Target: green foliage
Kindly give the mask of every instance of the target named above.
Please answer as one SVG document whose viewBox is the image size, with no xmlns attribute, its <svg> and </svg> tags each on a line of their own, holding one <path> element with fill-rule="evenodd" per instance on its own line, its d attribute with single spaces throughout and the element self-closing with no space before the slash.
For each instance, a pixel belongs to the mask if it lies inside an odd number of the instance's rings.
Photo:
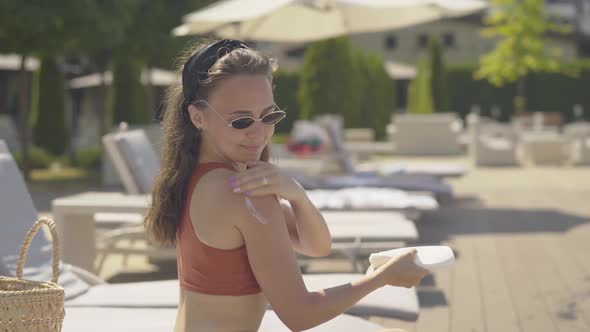
<svg viewBox="0 0 590 332">
<path fill-rule="evenodd" d="M 431 74 L 430 62 L 426 59 L 422 59 L 419 63 L 417 76 L 410 84 L 408 94 L 409 92 L 408 105 L 408 112 L 412 114 L 432 114 L 434 110 L 433 99 L 432 95 Z"/>
<path fill-rule="evenodd" d="M 301 110 L 300 104 L 298 102 L 297 97 L 297 93 L 299 86 L 300 75 L 296 72 L 276 71 L 273 79 L 274 89 L 274 97 L 277 104 L 281 109 L 286 109 L 287 117 L 276 125 L 275 130 L 276 133 L 288 133 L 291 131 L 293 124 L 299 117 Z"/>
<path fill-rule="evenodd" d="M 385 138 L 386 134 L 386 126 L 389 122 L 391 114 L 394 112 L 396 103 L 396 94 L 395 81 L 389 77 L 384 68 L 384 61 L 380 56 L 374 55 L 365 55 L 359 54 L 357 60 L 360 67 L 363 86 L 361 91 L 362 101 L 361 114 L 359 122 L 352 127 L 362 127 L 374 129 L 378 140 Z"/>
<path fill-rule="evenodd" d="M 316 115 L 326 113 L 333 113 L 342 115 L 344 119 L 344 124 L 349 127 L 353 124 L 358 123 L 360 116 L 361 96 L 359 92 L 362 86 L 359 77 L 359 70 L 355 60 L 351 46 L 346 38 L 338 38 L 315 43 L 308 48 L 305 54 L 298 97 L 301 108 L 300 118 L 309 119 Z"/>
<path fill-rule="evenodd" d="M 568 64 L 569 66 L 578 68 L 580 76 L 574 77 L 561 73 L 546 73 L 542 72 L 529 74 L 526 79 L 527 89 L 526 94 L 528 109 L 536 111 L 557 111 L 562 113 L 567 122 L 573 119 L 572 109 L 575 104 L 584 106 L 586 119 L 590 121 L 590 96 L 587 92 L 590 85 L 590 61 L 586 60 Z M 513 113 L 513 102 L 515 95 L 515 83 L 507 84 L 501 87 L 497 87 L 484 80 L 475 80 L 472 75 L 478 68 L 473 65 L 455 65 L 448 68 L 447 73 L 449 84 L 449 93 L 451 109 L 455 110 L 463 117 L 469 112 L 472 105 L 479 105 L 483 115 L 490 116 L 492 107 L 499 107 L 502 111 L 501 120 L 505 121 L 510 119 Z"/>
<path fill-rule="evenodd" d="M 58 158 L 54 155 L 39 147 L 35 146 L 31 146 L 31 149 L 29 150 L 30 166 L 33 169 L 37 169 L 48 168 L 52 162 L 56 161 Z M 21 152 L 18 152 L 13 155 L 18 166 L 22 169 L 23 165 L 23 156 Z"/>
<path fill-rule="evenodd" d="M 140 83 L 141 71 L 144 63 L 130 57 L 116 58 L 113 64 L 113 82 L 111 86 L 109 101 L 111 102 L 110 108 L 112 116 L 112 125 L 117 125 L 124 120 L 129 124 L 146 124 L 149 120 L 149 114 L 146 102 L 146 88 Z"/>
<path fill-rule="evenodd" d="M 101 156 L 102 150 L 98 147 L 92 147 L 94 148 L 81 149 L 76 152 L 76 159 L 80 167 L 88 169 L 98 169 L 101 165 Z"/>
<path fill-rule="evenodd" d="M 432 36 L 429 41 L 429 57 L 431 69 L 431 89 L 433 98 L 434 108 L 436 112 L 449 112 L 448 85 L 441 47 L 438 38 Z"/>
<path fill-rule="evenodd" d="M 524 79 L 532 72 L 559 72 L 575 74 L 574 68 L 562 64 L 559 59 L 562 50 L 555 48 L 549 49 L 546 45 L 545 35 L 549 32 L 556 32 L 561 33 L 567 31 L 563 27 L 553 24 L 545 17 L 544 0 L 492 0 L 494 10 L 485 22 L 489 27 L 482 31 L 482 36 L 499 39 L 494 50 L 480 58 L 480 66 L 474 76 L 478 79 L 485 79 L 494 85 L 500 87 L 507 83 L 519 80 L 516 103 L 519 110 L 525 107 L 524 97 L 525 89 Z"/>
<path fill-rule="evenodd" d="M 37 117 L 33 133 L 33 142 L 38 146 L 56 155 L 60 155 L 64 153 L 66 149 L 67 131 L 65 113 L 65 80 L 57 65 L 55 57 L 46 56 L 42 58 L 39 80 L 39 93 Z"/>
</svg>

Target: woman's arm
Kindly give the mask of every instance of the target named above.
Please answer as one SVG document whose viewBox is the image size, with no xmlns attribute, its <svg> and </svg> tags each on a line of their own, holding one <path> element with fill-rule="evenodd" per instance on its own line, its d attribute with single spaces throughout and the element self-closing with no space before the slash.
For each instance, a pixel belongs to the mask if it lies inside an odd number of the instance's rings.
<svg viewBox="0 0 590 332">
<path fill-rule="evenodd" d="M 304 283 L 290 240 L 285 216 L 276 195 L 249 197 L 257 213 L 251 212 L 245 203 L 245 197 L 229 190 L 221 197 L 210 198 L 224 207 L 224 213 L 230 214 L 228 220 L 232 220 L 245 241 L 250 265 L 263 292 L 280 319 L 292 330 L 305 330 L 323 323 L 341 314 L 369 293 L 386 284 L 408 287 L 415 285 L 425 274 L 425 270 L 413 264 L 414 254 L 404 256 L 385 265 L 369 276 L 361 276 L 354 282 L 322 290 L 308 291 Z M 229 177 L 221 181 L 229 181 Z"/>
<path fill-rule="evenodd" d="M 288 201 L 290 205 L 283 204 L 282 208 L 293 246 L 296 250 L 305 255 L 315 257 L 321 257 L 328 256 L 331 251 L 331 236 L 322 214 L 311 202 L 302 186 L 290 177 L 283 175 L 274 164 L 259 162 L 250 163 L 247 170 L 237 174 L 234 181 L 236 192 L 251 197 L 257 197 L 275 195 Z"/>
<path fill-rule="evenodd" d="M 331 235 L 324 219 L 321 213 L 311 202 L 304 191 L 299 200 L 293 200 L 288 203 L 281 204 L 293 246 L 298 252 L 311 257 L 324 257 L 330 255 L 331 251 Z"/>
</svg>

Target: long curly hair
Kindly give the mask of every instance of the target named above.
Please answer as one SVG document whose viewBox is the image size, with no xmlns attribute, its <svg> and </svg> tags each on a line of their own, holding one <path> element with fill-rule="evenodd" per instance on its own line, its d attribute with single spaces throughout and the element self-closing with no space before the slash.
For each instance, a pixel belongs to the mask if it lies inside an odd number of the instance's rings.
<svg viewBox="0 0 590 332">
<path fill-rule="evenodd" d="M 182 84 L 179 79 L 178 82 L 169 87 L 166 94 L 164 115 L 162 121 L 163 139 L 161 164 L 156 178 L 152 196 L 152 204 L 145 218 L 144 224 L 150 241 L 163 245 L 175 244 L 177 229 L 182 217 L 183 206 L 187 192 L 187 184 L 198 161 L 201 142 L 201 136 L 190 120 L 188 113 L 188 105 L 190 101 L 184 101 Z M 231 51 L 218 59 L 208 71 L 207 78 L 199 82 L 197 94 L 200 99 L 208 100 L 210 94 L 220 82 L 229 77 L 242 74 L 257 74 L 267 76 L 272 83 L 272 74 L 276 69 L 276 61 L 251 48 L 239 48 Z M 179 57 L 177 63 L 177 73 L 180 77 L 184 64 L 190 56 L 206 45 L 187 48 Z M 269 161 L 269 149 L 267 145 L 261 155 L 260 160 Z"/>
</svg>

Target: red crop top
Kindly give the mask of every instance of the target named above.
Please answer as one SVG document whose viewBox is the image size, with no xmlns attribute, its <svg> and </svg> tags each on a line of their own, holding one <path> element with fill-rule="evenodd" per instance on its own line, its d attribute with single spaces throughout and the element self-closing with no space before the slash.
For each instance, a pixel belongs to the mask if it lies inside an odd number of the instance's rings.
<svg viewBox="0 0 590 332">
<path fill-rule="evenodd" d="M 178 276 L 181 288 L 198 293 L 217 295 L 231 295 L 235 296 L 259 293 L 261 289 L 251 269 L 249 262 L 245 245 L 239 248 L 228 250 L 219 249 L 207 245 L 199 240 L 194 230 L 189 211 L 191 196 L 194 189 L 200 178 L 209 171 L 218 168 L 233 169 L 228 164 L 210 162 L 198 164 L 193 173 L 188 185 L 183 210 L 182 219 L 176 234 L 176 244 Z"/>
</svg>

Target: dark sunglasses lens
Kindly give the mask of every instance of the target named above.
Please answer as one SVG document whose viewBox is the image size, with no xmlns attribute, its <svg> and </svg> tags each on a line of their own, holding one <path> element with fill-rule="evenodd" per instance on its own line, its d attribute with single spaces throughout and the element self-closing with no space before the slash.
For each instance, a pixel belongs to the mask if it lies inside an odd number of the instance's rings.
<svg viewBox="0 0 590 332">
<path fill-rule="evenodd" d="M 276 111 L 278 112 L 273 112 L 268 114 L 262 118 L 262 122 L 267 125 L 273 125 L 277 123 L 283 119 L 286 115 L 284 112 Z"/>
<path fill-rule="evenodd" d="M 254 123 L 254 119 L 250 118 L 242 118 L 232 121 L 231 124 L 232 126 L 237 129 L 243 129 L 247 128 L 253 124 Z"/>
</svg>

